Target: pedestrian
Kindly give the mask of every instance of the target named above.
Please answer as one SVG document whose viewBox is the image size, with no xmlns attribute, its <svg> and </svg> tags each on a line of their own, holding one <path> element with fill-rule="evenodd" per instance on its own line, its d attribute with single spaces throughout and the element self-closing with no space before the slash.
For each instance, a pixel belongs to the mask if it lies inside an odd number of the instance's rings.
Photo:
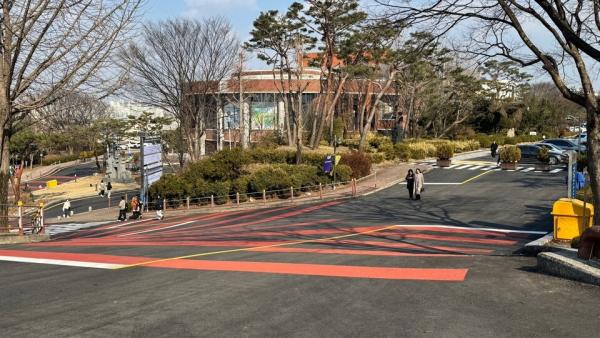
<svg viewBox="0 0 600 338">
<path fill-rule="evenodd" d="M 495 140 L 494 140 L 490 147 L 491 153 L 492 158 L 495 158 L 497 153 L 498 147 L 498 145 Z"/>
<path fill-rule="evenodd" d="M 420 169 L 417 168 L 415 172 L 414 185 L 414 191 L 416 201 L 421 199 L 421 194 L 424 190 L 424 176 Z"/>
<path fill-rule="evenodd" d="M 107 191 L 107 198 L 110 199 L 111 195 L 112 185 L 110 181 L 109 180 L 106 187 Z"/>
<path fill-rule="evenodd" d="M 119 203 L 119 215 L 118 220 L 121 221 L 125 221 L 127 218 L 127 214 L 126 216 L 127 211 L 127 207 L 125 198 L 123 195 Z"/>
<path fill-rule="evenodd" d="M 499 166 L 501 162 L 501 155 L 500 155 L 502 151 L 501 149 L 498 153 L 497 160 L 497 166 Z"/>
<path fill-rule="evenodd" d="M 409 199 L 412 200 L 413 200 L 415 184 L 415 177 L 414 173 L 412 169 L 409 169 L 405 179 L 406 181 L 406 185 L 409 192 Z"/>
<path fill-rule="evenodd" d="M 140 216 L 140 205 L 137 196 L 133 196 L 135 197 L 132 197 L 131 204 L 132 214 L 131 219 L 138 219 Z"/>
<path fill-rule="evenodd" d="M 63 217 L 66 218 L 70 217 L 71 208 L 71 204 L 69 199 L 68 199 L 64 202 L 63 207 Z"/>
<path fill-rule="evenodd" d="M 158 220 L 163 220 L 164 218 L 163 209 L 164 205 L 164 201 L 161 197 L 160 194 L 157 199 L 155 207 L 156 211 L 156 216 Z"/>
<path fill-rule="evenodd" d="M 99 196 L 104 197 L 105 197 L 105 195 L 106 185 L 102 179 L 99 185 Z"/>
<path fill-rule="evenodd" d="M 579 191 L 585 187 L 586 183 L 586 181 L 584 173 L 581 171 L 576 171 L 575 184 L 575 193 Z"/>
</svg>

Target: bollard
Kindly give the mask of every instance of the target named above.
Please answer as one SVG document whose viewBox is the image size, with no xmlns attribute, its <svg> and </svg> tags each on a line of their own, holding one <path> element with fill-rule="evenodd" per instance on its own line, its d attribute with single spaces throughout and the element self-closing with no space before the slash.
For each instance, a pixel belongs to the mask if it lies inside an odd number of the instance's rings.
<svg viewBox="0 0 600 338">
<path fill-rule="evenodd" d="M 167 208 L 167 200 L 165 199 L 163 199 L 163 212 L 165 212 Z"/>
<path fill-rule="evenodd" d="M 211 201 L 210 199 L 211 203 L 210 201 L 211 205 L 210 203 L 211 208 L 214 207 L 214 195 L 211 195 Z"/>
<path fill-rule="evenodd" d="M 266 197 L 266 191 L 264 188 L 262 192 L 263 200 L 264 204 L 268 203 L 267 202 Z"/>
<path fill-rule="evenodd" d="M 291 193 L 291 201 L 293 204 L 294 198 L 294 190 L 293 185 L 290 189 Z"/>
<path fill-rule="evenodd" d="M 236 204 L 239 208 L 240 204 L 240 196 L 239 192 L 236 192 Z"/>
<path fill-rule="evenodd" d="M 351 182 L 352 184 L 351 192 L 353 197 L 356 197 L 356 179 L 353 178 Z"/>
<path fill-rule="evenodd" d="M 18 201 L 18 218 L 19 234 L 22 235 L 24 234 L 23 230 L 22 211 L 23 202 L 22 201 Z"/>
<path fill-rule="evenodd" d="M 88 208 L 88 212 L 90 212 L 91 214 L 92 210 L 92 206 L 89 206 Z"/>
<path fill-rule="evenodd" d="M 72 210 L 71 210 L 69 215 L 72 217 L 74 215 L 74 211 Z"/>
<path fill-rule="evenodd" d="M 111 200 L 110 196 L 107 198 L 108 202 L 108 208 L 112 207 L 111 206 Z"/>
<path fill-rule="evenodd" d="M 95 190 L 97 193 L 98 189 L 98 184 L 95 184 Z"/>
<path fill-rule="evenodd" d="M 319 198 L 322 199 L 323 199 L 323 196 L 322 183 L 319 183 Z"/>
<path fill-rule="evenodd" d="M 190 198 L 189 195 L 186 199 L 186 209 L 188 209 L 189 211 L 190 205 Z"/>
<path fill-rule="evenodd" d="M 40 218 L 41 232 L 43 234 L 45 234 L 44 215 L 44 203 L 40 203 Z"/>
<path fill-rule="evenodd" d="M 377 172 L 375 171 L 374 173 L 375 187 L 376 189 L 377 187 Z"/>
<path fill-rule="evenodd" d="M 75 179 L 75 182 L 77 182 L 77 174 L 74 175 Z"/>
</svg>

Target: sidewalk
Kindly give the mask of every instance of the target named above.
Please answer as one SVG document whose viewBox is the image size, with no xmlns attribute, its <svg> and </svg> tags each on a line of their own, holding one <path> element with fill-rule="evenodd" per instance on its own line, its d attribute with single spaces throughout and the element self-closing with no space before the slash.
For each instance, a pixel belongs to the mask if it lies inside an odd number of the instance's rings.
<svg viewBox="0 0 600 338">
<path fill-rule="evenodd" d="M 168 208 L 165 211 L 166 217 L 173 216 L 217 212 L 221 212 L 244 209 L 257 209 L 291 204 L 298 205 L 324 200 L 347 199 L 352 197 L 352 184 L 337 187 L 334 191 L 329 187 L 324 187 L 323 198 L 320 197 L 318 192 L 305 193 L 293 200 L 289 199 L 284 199 L 268 200 L 266 203 L 261 200 L 250 201 L 242 203 L 238 206 L 233 203 L 211 207 L 207 206 L 173 209 Z M 399 183 L 403 181 L 408 169 L 412 169 L 421 168 L 425 173 L 433 168 L 428 165 L 419 165 L 415 163 L 386 163 L 373 167 L 373 174 L 357 181 L 357 197 L 361 196 L 365 196 L 384 189 Z M 101 209 L 75 215 L 66 219 L 48 219 L 47 224 L 83 223 L 90 222 L 116 221 L 118 214 L 118 207 L 115 206 L 109 209 Z M 151 210 L 146 216 L 151 219 L 155 213 Z"/>
</svg>

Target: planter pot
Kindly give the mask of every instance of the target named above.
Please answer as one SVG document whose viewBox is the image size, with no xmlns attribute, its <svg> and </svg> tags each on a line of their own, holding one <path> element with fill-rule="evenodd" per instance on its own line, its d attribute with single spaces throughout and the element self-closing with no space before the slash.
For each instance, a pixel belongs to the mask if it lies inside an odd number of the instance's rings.
<svg viewBox="0 0 600 338">
<path fill-rule="evenodd" d="M 543 163 L 539 164 L 535 164 L 535 170 L 538 171 L 549 171 L 551 170 L 551 166 L 548 164 Z"/>
<path fill-rule="evenodd" d="M 447 167 L 451 166 L 451 159 L 437 159 L 436 163 L 438 167 Z"/>
<path fill-rule="evenodd" d="M 501 169 L 506 170 L 516 170 L 517 166 L 517 162 L 502 162 L 501 165 Z"/>
</svg>

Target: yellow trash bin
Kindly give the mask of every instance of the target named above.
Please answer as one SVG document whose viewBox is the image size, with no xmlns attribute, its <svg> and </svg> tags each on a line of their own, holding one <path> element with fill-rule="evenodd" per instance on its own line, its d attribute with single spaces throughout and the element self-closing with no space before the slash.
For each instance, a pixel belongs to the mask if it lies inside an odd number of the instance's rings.
<svg viewBox="0 0 600 338">
<path fill-rule="evenodd" d="M 594 210 L 592 203 L 585 203 L 585 220 L 584 217 L 584 201 L 573 199 L 562 198 L 554 203 L 552 213 L 554 217 L 554 239 L 570 241 L 574 238 L 579 237 L 587 228 L 591 227 Z"/>
<path fill-rule="evenodd" d="M 57 186 L 58 185 L 58 181 L 56 180 L 49 180 L 51 181 L 47 181 L 47 188 L 52 188 Z"/>
</svg>

